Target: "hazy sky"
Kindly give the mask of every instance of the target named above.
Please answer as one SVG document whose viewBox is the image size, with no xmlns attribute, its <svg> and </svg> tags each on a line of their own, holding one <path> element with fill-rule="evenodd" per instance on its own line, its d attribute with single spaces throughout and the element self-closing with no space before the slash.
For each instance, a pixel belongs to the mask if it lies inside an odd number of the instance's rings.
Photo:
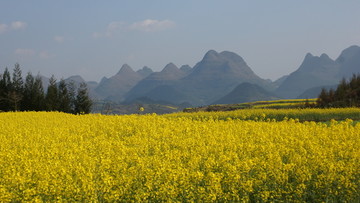
<svg viewBox="0 0 360 203">
<path fill-rule="evenodd" d="M 239 54 L 260 77 L 274 79 L 298 69 L 307 51 L 317 56 L 325 52 L 334 60 L 342 50 L 352 45 L 360 45 L 360 0 L 303 0 L 299 1 L 283 0 L 137 0 L 0 0 L 0 72 L 6 67 L 12 69 L 17 61 L 20 64 L 24 73 L 30 71 L 34 74 L 40 73 L 47 76 L 53 74 L 58 78 L 79 74 L 86 80 L 98 81 L 104 76 L 108 77 L 117 73 L 123 63 L 128 63 L 135 71 L 146 65 L 158 72 L 171 61 L 179 67 L 185 64 L 193 66 L 202 59 L 203 55 L 210 49 L 220 52 L 226 50 Z"/>
</svg>

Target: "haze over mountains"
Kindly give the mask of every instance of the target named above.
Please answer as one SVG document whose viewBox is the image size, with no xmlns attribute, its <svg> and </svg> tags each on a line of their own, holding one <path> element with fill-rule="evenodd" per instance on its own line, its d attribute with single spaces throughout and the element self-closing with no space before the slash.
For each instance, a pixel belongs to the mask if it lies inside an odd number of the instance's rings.
<svg viewBox="0 0 360 203">
<path fill-rule="evenodd" d="M 225 51 L 219 53 L 213 50 L 208 51 L 201 60 L 192 68 L 187 65 L 181 66 L 179 69 L 175 64 L 171 63 L 165 66 L 163 70 L 159 72 L 153 72 L 150 68 L 146 67 L 140 70 L 136 71 L 126 64 L 122 66 L 118 73 L 109 78 L 104 77 L 99 84 L 92 82 L 88 83 L 91 95 L 96 100 L 107 100 L 115 102 L 121 102 L 130 103 L 134 101 L 150 101 L 162 103 L 170 103 L 178 105 L 186 103 L 194 106 L 205 105 L 216 103 L 236 103 L 260 100 L 268 100 L 280 98 L 316 97 L 322 87 L 332 87 L 337 84 L 343 77 L 349 78 L 353 73 L 360 73 L 360 46 L 351 46 L 343 51 L 336 60 L 331 59 L 328 55 L 314 56 L 308 52 L 297 70 L 287 76 L 283 76 L 274 82 L 261 78 L 255 74 L 242 57 L 233 52 Z M 79 76 L 72 78 L 80 81 L 83 79 Z"/>
<path fill-rule="evenodd" d="M 352 75 L 360 72 L 360 46 L 352 46 L 344 50 L 336 60 L 331 59 L 328 55 L 324 54 L 320 56 L 314 56 L 309 53 L 305 56 L 304 60 L 298 69 L 292 73 L 283 81 L 279 87 L 275 92 L 280 96 L 284 98 L 294 98 L 298 97 L 307 90 L 311 88 L 322 87 L 328 87 L 336 85 L 343 77 L 348 78 Z"/>
</svg>

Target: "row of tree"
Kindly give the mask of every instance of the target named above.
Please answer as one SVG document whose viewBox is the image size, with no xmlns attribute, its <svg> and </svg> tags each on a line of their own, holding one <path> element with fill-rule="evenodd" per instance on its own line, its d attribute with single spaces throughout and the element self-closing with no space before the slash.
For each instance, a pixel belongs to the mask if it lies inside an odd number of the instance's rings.
<svg viewBox="0 0 360 203">
<path fill-rule="evenodd" d="M 330 89 L 331 90 L 322 89 L 322 90 L 317 100 L 317 104 L 318 106 L 323 108 L 336 107 L 360 107 L 360 74 L 355 75 L 355 73 L 349 81 L 345 80 L 347 79 L 342 79 L 340 83 L 337 87 L 336 90 Z"/>
<path fill-rule="evenodd" d="M 86 83 L 81 83 L 78 88 L 74 83 L 67 83 L 62 78 L 58 83 L 53 75 L 49 80 L 49 85 L 45 92 L 44 89 L 41 77 L 39 75 L 34 76 L 29 72 L 23 80 L 21 68 L 19 64 L 15 64 L 12 74 L 10 72 L 7 67 L 0 76 L 0 111 L 59 111 L 69 113 L 77 114 L 90 113 L 92 105 L 92 102 L 88 94 L 88 91 Z"/>
</svg>

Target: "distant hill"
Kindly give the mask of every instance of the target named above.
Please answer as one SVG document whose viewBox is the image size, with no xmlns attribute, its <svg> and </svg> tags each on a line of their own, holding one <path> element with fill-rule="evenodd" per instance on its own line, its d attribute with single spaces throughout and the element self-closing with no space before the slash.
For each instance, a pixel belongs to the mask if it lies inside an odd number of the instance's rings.
<svg viewBox="0 0 360 203">
<path fill-rule="evenodd" d="M 46 92 L 49 85 L 49 79 L 51 79 L 47 77 L 39 74 L 40 75 L 38 75 L 35 77 L 39 76 L 42 82 L 43 87 L 45 92 Z"/>
<path fill-rule="evenodd" d="M 281 84 L 276 90 L 276 94 L 284 98 L 289 98 L 304 97 L 300 94 L 303 94 L 308 89 L 317 87 L 326 86 L 336 85 L 343 77 L 348 78 L 353 74 L 360 73 L 360 47 L 356 46 L 351 46 L 343 51 L 340 55 L 336 60 L 332 60 L 327 54 L 323 54 L 319 57 L 308 53 L 299 68 L 288 76 Z"/>
<path fill-rule="evenodd" d="M 150 72 L 147 68 L 143 69 L 144 70 L 139 73 L 134 71 L 131 67 L 126 64 L 124 64 L 121 68 L 117 74 L 109 78 L 103 78 L 99 84 L 95 89 L 96 94 L 99 95 L 100 99 L 105 99 L 115 101 L 119 101 L 123 100 L 124 95 L 140 81 L 146 73 L 144 72 Z"/>
<path fill-rule="evenodd" d="M 299 99 L 305 99 L 314 98 L 318 98 L 318 97 L 320 93 L 323 88 L 328 90 L 332 89 L 336 89 L 337 85 L 330 85 L 328 86 L 321 86 L 310 88 L 306 90 L 296 98 Z"/>
<path fill-rule="evenodd" d="M 339 65 L 333 60 L 329 58 L 326 54 L 323 54 L 319 57 L 308 53 L 305 57 L 303 62 L 297 70 L 289 75 L 281 84 L 276 91 L 276 94 L 284 98 L 295 98 L 306 90 L 313 87 L 328 85 L 332 85 L 337 83 L 337 74 L 340 69 Z"/>
<path fill-rule="evenodd" d="M 286 80 L 289 75 L 284 75 L 286 76 L 283 76 L 279 78 L 273 82 L 274 86 L 277 88 Z"/>
<path fill-rule="evenodd" d="M 178 68 L 177 66 L 172 63 L 170 63 L 165 66 L 161 72 L 155 72 L 151 74 L 147 77 L 142 80 L 131 89 L 126 95 L 126 102 L 130 102 L 135 99 L 141 97 L 148 97 L 155 100 L 163 100 L 165 96 L 165 101 L 171 100 L 173 99 L 166 99 L 167 92 L 163 92 L 164 88 L 157 88 L 161 86 L 166 87 L 166 90 L 174 88 L 174 82 L 186 76 L 186 73 Z"/>
<path fill-rule="evenodd" d="M 184 65 L 180 67 L 180 70 L 187 74 L 191 73 L 192 69 L 189 65 Z"/>
<path fill-rule="evenodd" d="M 95 89 L 98 85 L 98 83 L 94 81 L 86 81 L 79 75 L 73 75 L 75 76 L 71 76 L 63 80 L 67 83 L 65 84 L 73 84 L 75 89 L 79 87 L 81 83 L 86 83 L 89 93 L 90 97 L 94 99 L 98 98 L 98 96 L 96 92 L 95 93 Z M 60 80 L 56 81 L 59 83 Z"/>
<path fill-rule="evenodd" d="M 126 96 L 127 101 L 145 96 L 155 100 L 158 99 L 177 104 L 185 102 L 188 102 L 194 105 L 203 105 L 212 103 L 231 91 L 238 85 L 243 82 L 250 82 L 271 89 L 272 85 L 271 82 L 262 79 L 256 75 L 241 57 L 234 53 L 226 51 L 219 53 L 213 50 L 208 51 L 200 62 L 196 64 L 194 68 L 183 66 L 179 69 L 174 64 L 168 64 L 161 72 L 152 74 L 137 84 Z"/>
<path fill-rule="evenodd" d="M 87 83 L 86 82 L 80 75 L 73 75 L 75 76 L 71 76 L 63 80 L 67 83 L 73 83 L 77 85 L 78 85 L 83 82 Z"/>
<path fill-rule="evenodd" d="M 249 102 L 258 101 L 266 101 L 279 99 L 280 98 L 275 95 L 267 91 L 263 88 L 255 84 L 245 83 L 241 83 L 243 84 L 238 85 L 235 89 L 228 94 L 213 103 L 216 104 L 233 104 Z"/>
<path fill-rule="evenodd" d="M 226 51 L 219 53 L 213 50 L 208 51 L 200 62 L 196 64 L 191 73 L 186 77 L 182 79 L 180 84 L 183 91 L 195 98 L 193 101 L 195 105 L 204 105 L 212 103 L 230 92 L 238 85 L 245 82 L 256 84 L 269 90 L 273 89 L 272 84 L 268 81 L 261 78 L 254 73 L 244 60 L 244 59 L 235 53 Z"/>
<path fill-rule="evenodd" d="M 136 72 L 140 74 L 142 77 L 143 78 L 147 77 L 148 76 L 153 73 L 153 70 L 150 68 L 146 66 L 143 67 L 143 68 L 137 71 Z"/>
<path fill-rule="evenodd" d="M 336 59 L 336 62 L 341 66 L 340 70 L 338 74 L 338 79 L 340 79 L 344 77 L 346 78 L 350 78 L 354 73 L 360 73 L 360 47 L 358 46 L 352 46 L 342 51 L 342 52 L 340 56 Z"/>
<path fill-rule="evenodd" d="M 344 49 L 336 60 L 331 59 L 328 55 L 315 56 L 309 53 L 305 57 L 299 68 L 290 74 L 282 77 L 275 81 L 267 80 L 263 79 L 256 75 L 241 56 L 229 51 L 217 52 L 213 50 L 208 51 L 201 60 L 193 68 L 188 65 L 184 65 L 179 68 L 172 63 L 167 64 L 160 72 L 155 72 L 146 66 L 139 70 L 135 71 L 125 63 L 118 72 L 109 78 L 104 77 L 99 83 L 93 82 L 87 82 L 91 97 L 101 103 L 102 101 L 126 104 L 133 104 L 137 102 L 142 102 L 151 101 L 152 106 L 156 103 L 163 104 L 171 104 L 178 107 L 193 106 L 203 106 L 216 103 L 224 103 L 224 104 L 276 99 L 279 97 L 287 99 L 298 98 L 316 98 L 320 92 L 322 87 L 328 88 L 336 86 L 343 77 L 349 78 L 352 74 L 360 73 L 360 46 L 353 46 Z M 85 81 L 79 76 L 71 76 L 65 81 L 72 81 L 77 84 Z M 42 77 L 45 91 L 48 83 L 48 78 Z"/>
</svg>

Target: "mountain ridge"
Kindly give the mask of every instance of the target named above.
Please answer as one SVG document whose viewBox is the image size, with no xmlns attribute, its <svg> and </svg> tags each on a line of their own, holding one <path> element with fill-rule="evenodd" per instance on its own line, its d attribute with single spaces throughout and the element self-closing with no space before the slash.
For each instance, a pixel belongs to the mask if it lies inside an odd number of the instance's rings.
<svg viewBox="0 0 360 203">
<path fill-rule="evenodd" d="M 360 72 L 360 47 L 355 45 L 347 48 L 342 51 L 339 57 L 335 60 L 331 59 L 327 54 L 323 54 L 320 56 L 314 56 L 310 53 L 307 53 L 304 59 L 299 68 L 290 74 L 279 86 L 276 90 L 276 94 L 284 98 L 296 98 L 309 89 L 322 86 L 328 86 L 335 85 L 343 78 L 349 78 L 352 74 Z"/>
<path fill-rule="evenodd" d="M 231 92 L 213 103 L 214 104 L 231 104 L 249 102 L 257 101 L 261 100 L 262 101 L 266 101 L 280 99 L 279 97 L 278 97 L 274 94 L 267 91 L 263 88 L 255 84 L 253 84 L 245 82 L 240 84 L 236 87 Z"/>
<path fill-rule="evenodd" d="M 121 102 L 125 101 L 129 103 L 138 98 L 148 98 L 153 101 L 169 102 L 174 104 L 189 103 L 195 106 L 207 105 L 216 102 L 236 89 L 240 84 L 247 83 L 258 86 L 271 94 L 277 95 L 282 98 L 296 98 L 300 96 L 315 95 L 319 88 L 314 88 L 316 87 L 336 85 L 343 77 L 348 77 L 355 73 L 360 73 L 360 47 L 355 45 L 343 50 L 336 60 L 332 59 L 325 53 L 318 56 L 307 53 L 299 67 L 294 71 L 288 75 L 284 76 L 273 82 L 260 77 L 252 70 L 241 56 L 233 52 L 227 51 L 218 52 L 214 50 L 210 50 L 206 52 L 200 61 L 193 68 L 187 65 L 177 66 L 173 63 L 168 63 L 160 72 L 155 72 L 146 66 L 141 69 L 134 71 L 128 64 L 124 64 L 115 75 L 108 78 L 104 76 L 98 84 L 94 83 L 89 83 L 92 94 L 96 100 L 107 100 L 117 102 Z M 302 94 L 308 90 L 307 94 Z"/>
</svg>

